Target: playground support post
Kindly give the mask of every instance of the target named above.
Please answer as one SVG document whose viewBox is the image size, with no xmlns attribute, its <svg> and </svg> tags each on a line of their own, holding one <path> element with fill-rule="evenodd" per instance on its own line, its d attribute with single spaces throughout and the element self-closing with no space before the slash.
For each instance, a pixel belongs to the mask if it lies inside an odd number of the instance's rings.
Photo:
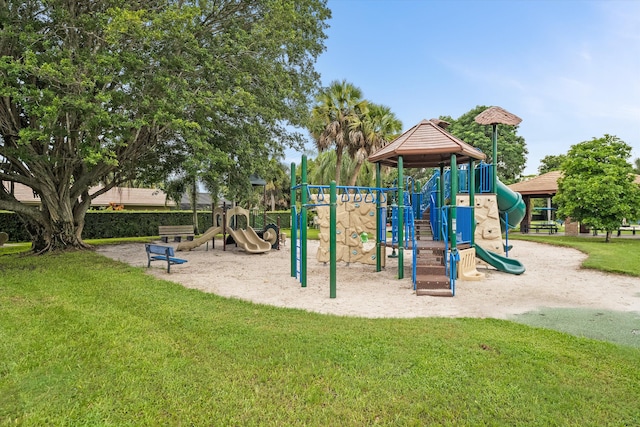
<svg viewBox="0 0 640 427">
<path fill-rule="evenodd" d="M 296 251 L 297 234 L 295 225 L 296 217 L 296 211 L 295 207 L 296 203 L 296 189 L 295 191 L 296 183 L 296 165 L 292 161 L 291 166 L 291 184 L 290 193 L 291 215 L 291 241 L 290 245 L 291 249 L 291 277 L 296 277 Z"/>
<path fill-rule="evenodd" d="M 223 202 L 223 226 L 222 224 L 223 232 L 223 251 L 226 251 L 226 242 L 227 232 L 226 228 L 227 220 L 226 222 L 227 214 L 227 209 L 226 202 Z"/>
<path fill-rule="evenodd" d="M 475 212 L 475 173 L 474 169 L 475 165 L 473 159 L 470 159 L 469 164 L 469 172 L 468 176 L 469 184 L 468 182 L 469 190 L 469 205 L 471 208 L 471 234 L 470 243 L 472 247 L 475 245 L 475 231 L 476 227 Z"/>
<path fill-rule="evenodd" d="M 398 279 L 403 279 L 404 275 L 404 258 L 403 256 L 404 252 L 404 187 L 403 164 L 403 157 L 399 155 L 398 160 Z"/>
<path fill-rule="evenodd" d="M 443 217 L 441 208 L 445 205 L 445 196 L 444 198 L 445 193 L 444 164 L 440 162 L 439 167 L 439 179 L 438 183 L 437 212 L 437 223 L 439 240 L 443 240 L 447 238 L 447 236 L 443 236 L 442 230 L 443 228 Z"/>
<path fill-rule="evenodd" d="M 301 212 L 300 228 L 301 248 L 301 286 L 306 288 L 307 284 L 307 210 L 308 196 L 307 189 L 308 191 L 307 174 L 307 158 L 305 154 L 302 157 L 301 183 L 302 187 L 301 192 L 301 201 L 302 205 Z"/>
<path fill-rule="evenodd" d="M 336 212 L 337 206 L 336 181 L 332 181 L 330 185 L 330 298 L 336 298 L 336 251 L 337 247 L 336 240 L 336 226 L 337 222 L 336 218 L 337 216 Z"/>
<path fill-rule="evenodd" d="M 454 254 L 457 249 L 457 203 L 458 181 L 457 159 L 455 154 L 451 154 L 451 161 L 450 171 L 451 175 L 450 181 L 451 191 L 451 210 L 449 216 L 451 220 L 451 225 L 449 228 L 449 237 L 451 244 L 451 249 Z"/>
<path fill-rule="evenodd" d="M 381 231 L 386 233 L 386 218 L 383 220 L 381 217 L 381 204 L 380 200 L 381 194 L 380 187 L 381 189 L 381 166 L 378 161 L 376 164 L 376 186 L 377 190 L 376 201 L 376 229 L 378 233 L 376 237 L 376 272 L 381 272 L 381 237 Z M 384 226 L 384 232 L 383 229 Z"/>
<path fill-rule="evenodd" d="M 492 136 L 493 142 L 492 147 L 493 153 L 492 151 L 493 172 L 492 187 L 493 185 L 492 192 L 497 194 L 497 179 L 498 181 L 497 174 L 497 152 L 498 154 L 497 145 L 497 125 L 495 122 L 492 126 Z"/>
</svg>

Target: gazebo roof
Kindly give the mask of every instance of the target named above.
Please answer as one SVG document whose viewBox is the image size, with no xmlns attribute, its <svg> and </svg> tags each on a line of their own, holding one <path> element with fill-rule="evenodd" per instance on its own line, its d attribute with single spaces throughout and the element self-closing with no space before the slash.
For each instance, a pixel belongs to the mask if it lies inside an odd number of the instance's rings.
<svg viewBox="0 0 640 427">
<path fill-rule="evenodd" d="M 541 197 L 546 197 L 555 195 L 558 190 L 558 180 L 562 175 L 562 171 L 556 170 L 535 177 L 528 180 L 508 185 L 510 189 L 519 193 L 524 196 Z M 640 185 L 640 175 L 635 175 L 634 182 Z"/>
<path fill-rule="evenodd" d="M 556 170 L 535 177 L 528 180 L 512 184 L 507 186 L 512 190 L 524 195 L 544 197 L 556 195 L 558 188 L 557 180 L 563 175 L 561 171 Z"/>
<path fill-rule="evenodd" d="M 401 155 L 403 159 L 403 167 L 409 168 L 432 167 L 437 167 L 442 164 L 450 165 L 452 153 L 457 156 L 457 161 L 461 163 L 471 159 L 478 160 L 484 160 L 487 156 L 479 150 L 466 143 L 447 132 L 442 126 L 446 123 L 436 119 L 423 120 L 390 143 L 371 155 L 368 160 L 373 163 L 378 162 L 384 166 L 398 167 L 398 159 Z"/>
</svg>

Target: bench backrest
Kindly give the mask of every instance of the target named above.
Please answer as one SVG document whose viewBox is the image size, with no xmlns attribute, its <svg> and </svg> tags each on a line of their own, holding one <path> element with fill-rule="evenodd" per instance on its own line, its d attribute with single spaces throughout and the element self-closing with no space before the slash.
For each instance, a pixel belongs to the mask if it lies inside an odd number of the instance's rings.
<svg viewBox="0 0 640 427">
<path fill-rule="evenodd" d="M 165 234 L 171 234 L 169 235 L 178 234 L 194 234 L 194 229 L 192 225 L 174 225 L 164 226 L 160 225 L 162 226 L 158 226 L 159 232 L 160 235 Z"/>
<path fill-rule="evenodd" d="M 167 255 L 165 256 L 173 257 L 174 255 L 174 251 L 173 247 L 167 246 L 158 245 L 150 244 L 146 244 L 146 248 L 147 252 L 154 254 Z"/>
</svg>

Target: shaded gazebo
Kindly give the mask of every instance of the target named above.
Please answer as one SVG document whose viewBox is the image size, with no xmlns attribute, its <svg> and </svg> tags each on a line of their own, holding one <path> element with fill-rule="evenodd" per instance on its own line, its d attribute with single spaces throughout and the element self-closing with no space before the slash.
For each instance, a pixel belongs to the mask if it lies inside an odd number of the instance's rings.
<svg viewBox="0 0 640 427">
<path fill-rule="evenodd" d="M 552 171 L 547 173 L 537 176 L 528 180 L 509 185 L 510 189 L 521 194 L 525 203 L 525 215 L 520 226 L 520 230 L 525 233 L 529 231 L 531 224 L 532 216 L 531 203 L 531 199 L 542 198 L 547 200 L 547 209 L 551 209 L 551 200 L 558 190 L 558 180 L 562 175 L 562 171 Z"/>
<path fill-rule="evenodd" d="M 450 123 L 437 119 L 423 120 L 405 132 L 399 137 L 367 158 L 370 162 L 392 167 L 400 167 L 401 163 L 403 167 L 410 168 L 433 167 L 451 166 L 452 161 L 459 163 L 485 159 L 486 155 L 479 150 L 452 135 L 445 130 Z"/>
<path fill-rule="evenodd" d="M 485 160 L 486 156 L 481 151 L 452 135 L 444 129 L 450 124 L 437 118 L 429 120 L 423 120 L 405 132 L 393 141 L 370 156 L 368 161 L 377 165 L 377 187 L 380 187 L 380 165 L 398 168 L 398 197 L 400 201 L 404 200 L 403 184 L 404 176 L 403 168 L 439 168 L 442 176 L 445 167 L 450 167 L 451 173 L 451 206 L 455 207 L 457 190 L 457 163 L 469 162 L 471 170 L 475 161 Z M 403 274 L 403 245 L 398 245 L 398 261 L 399 279 Z M 399 241 L 402 241 L 403 218 L 404 214 L 402 203 L 400 203 L 398 216 L 399 220 Z M 455 230 L 450 230 L 451 247 L 455 250 L 456 244 Z M 470 185 L 470 206 L 473 207 L 473 189 L 474 185 Z M 456 209 L 451 209 L 451 219 L 455 225 Z M 473 181 L 474 174 L 468 174 Z M 444 185 L 443 179 L 440 184 L 442 189 Z"/>
</svg>

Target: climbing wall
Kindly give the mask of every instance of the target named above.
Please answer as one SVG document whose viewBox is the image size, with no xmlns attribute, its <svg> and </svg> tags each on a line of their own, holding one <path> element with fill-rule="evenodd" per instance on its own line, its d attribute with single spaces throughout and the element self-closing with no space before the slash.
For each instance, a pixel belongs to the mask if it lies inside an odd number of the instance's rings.
<svg viewBox="0 0 640 427">
<path fill-rule="evenodd" d="M 338 199 L 336 209 L 336 261 L 351 263 L 355 262 L 376 265 L 376 207 L 375 203 L 359 202 L 344 202 Z M 318 217 L 320 244 L 316 257 L 319 262 L 329 262 L 330 258 L 330 211 L 329 206 L 318 206 L 316 210 Z M 383 246 L 380 265 L 384 266 L 385 258 L 385 249 Z"/>
<path fill-rule="evenodd" d="M 496 195 L 492 194 L 485 194 L 477 195 L 474 196 L 475 206 L 475 218 L 476 222 L 475 239 L 475 243 L 487 251 L 491 251 L 500 255 L 504 255 L 504 251 L 498 207 Z M 469 206 L 469 199 L 468 195 L 460 194 L 456 198 L 457 206 Z"/>
</svg>

